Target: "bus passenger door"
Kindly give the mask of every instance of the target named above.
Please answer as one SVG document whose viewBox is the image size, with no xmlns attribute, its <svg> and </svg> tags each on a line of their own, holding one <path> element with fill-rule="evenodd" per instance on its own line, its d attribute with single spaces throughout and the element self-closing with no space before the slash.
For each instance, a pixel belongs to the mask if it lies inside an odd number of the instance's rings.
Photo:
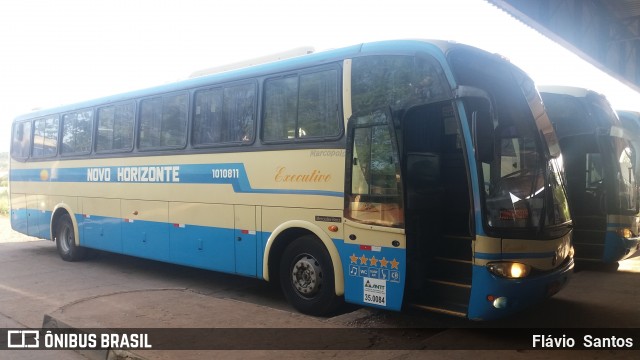
<svg viewBox="0 0 640 360">
<path fill-rule="evenodd" d="M 399 311 L 402 305 L 406 273 L 406 246 L 398 148 L 389 112 L 376 111 L 371 113 L 353 116 L 349 121 L 346 171 L 344 245 L 340 250 L 345 277 L 345 300 L 349 302 Z"/>
<path fill-rule="evenodd" d="M 256 218 L 256 206 L 234 205 L 235 221 L 235 228 L 234 232 L 235 244 L 235 272 L 239 274 L 256 277 L 257 273 L 257 251 Z"/>
</svg>

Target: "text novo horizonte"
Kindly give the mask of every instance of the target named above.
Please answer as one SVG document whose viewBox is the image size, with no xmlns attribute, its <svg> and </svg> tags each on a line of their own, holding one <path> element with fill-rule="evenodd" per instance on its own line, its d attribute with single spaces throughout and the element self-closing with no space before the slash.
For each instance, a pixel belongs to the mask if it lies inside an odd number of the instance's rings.
<svg viewBox="0 0 640 360">
<path fill-rule="evenodd" d="M 171 182 L 175 183 L 180 182 L 180 166 L 136 166 L 132 167 L 121 167 L 111 168 L 107 167 L 95 168 L 87 168 L 87 181 L 92 182 Z M 111 169 L 115 169 L 114 173 Z"/>
</svg>

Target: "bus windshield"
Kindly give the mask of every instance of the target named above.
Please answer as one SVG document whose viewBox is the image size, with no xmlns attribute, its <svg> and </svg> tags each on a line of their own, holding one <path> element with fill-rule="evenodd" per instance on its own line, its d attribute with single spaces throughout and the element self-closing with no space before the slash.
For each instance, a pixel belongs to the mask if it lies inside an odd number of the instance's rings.
<svg viewBox="0 0 640 360">
<path fill-rule="evenodd" d="M 620 213 L 636 212 L 636 197 L 635 193 L 636 185 L 636 181 L 634 172 L 635 152 L 630 142 L 623 138 L 613 136 L 608 138 L 603 146 L 611 146 L 611 158 L 604 162 L 611 165 L 611 174 L 614 179 L 612 186 L 612 194 L 618 194 L 607 199 L 608 207 L 612 209 L 619 209 Z"/>
<path fill-rule="evenodd" d="M 598 94 L 588 92 L 585 97 L 576 97 L 564 94 L 544 93 L 544 102 L 550 117 L 554 120 L 565 153 L 572 158 L 578 159 L 572 164 L 567 166 L 573 168 L 571 178 L 575 178 L 573 189 L 584 189 L 585 193 L 597 198 L 602 198 L 594 209 L 576 209 L 580 212 L 597 212 L 605 211 L 612 214 L 631 214 L 636 212 L 636 178 L 635 174 L 636 150 L 622 128 L 620 121 L 605 98 Z M 581 175 L 586 171 L 586 175 Z"/>
<path fill-rule="evenodd" d="M 490 101 L 476 98 L 462 98 L 467 119 L 473 123 L 471 127 L 476 141 L 476 157 L 481 189 L 481 198 L 485 224 L 489 233 L 500 228 L 502 232 L 517 231 L 522 238 L 536 235 L 546 227 L 568 223 L 570 219 L 564 183 L 562 159 L 552 126 L 542 107 L 540 98 L 532 82 L 525 74 L 508 64 L 489 57 L 473 62 L 465 62 L 465 51 L 451 53 L 450 59 L 458 85 L 472 86 L 485 91 L 490 97 Z"/>
<path fill-rule="evenodd" d="M 597 141 L 604 154 L 610 153 L 610 157 L 605 160 L 603 165 L 610 168 L 604 170 L 613 180 L 608 190 L 612 194 L 617 194 L 607 198 L 606 201 L 610 213 L 615 213 L 624 214 L 636 212 L 636 181 L 634 171 L 635 158 L 636 156 L 633 145 L 624 135 L 621 123 L 606 99 L 590 93 L 587 97 L 587 106 L 591 114 L 593 114 L 596 121 L 596 126 L 600 128 L 610 130 L 603 133 Z"/>
</svg>

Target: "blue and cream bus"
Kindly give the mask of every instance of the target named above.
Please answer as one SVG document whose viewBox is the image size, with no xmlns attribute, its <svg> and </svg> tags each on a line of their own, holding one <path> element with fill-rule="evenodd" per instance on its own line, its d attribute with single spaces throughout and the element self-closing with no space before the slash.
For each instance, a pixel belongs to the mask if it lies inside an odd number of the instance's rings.
<svg viewBox="0 0 640 360">
<path fill-rule="evenodd" d="M 565 284 L 572 269 L 571 221 L 563 184 L 564 175 L 557 140 L 532 79 L 504 59 L 474 48 L 449 42 L 408 40 L 368 43 L 205 76 L 148 89 L 19 116 L 13 123 L 10 180 L 12 229 L 37 237 L 54 240 L 62 259 L 75 262 L 96 249 L 279 282 L 288 301 L 301 312 L 318 315 L 332 313 L 343 301 L 396 311 L 408 305 L 473 319 L 492 319 L 512 313 L 554 294 Z"/>
<path fill-rule="evenodd" d="M 640 149 L 640 112 L 631 110 L 616 110 L 616 113 L 627 136 L 631 142 L 634 149 Z M 640 156 L 635 155 L 635 162 L 633 165 L 635 172 L 636 179 L 640 178 Z M 636 187 L 640 186 L 636 180 Z"/>
<path fill-rule="evenodd" d="M 541 86 L 539 90 L 550 118 L 555 127 L 560 143 L 566 172 L 569 201 L 574 222 L 574 241 L 576 261 L 580 263 L 609 265 L 617 269 L 617 262 L 634 255 L 640 247 L 638 205 L 638 193 L 636 165 L 638 154 L 632 128 L 624 126 L 609 103 L 603 95 L 584 88 L 561 86 Z"/>
</svg>

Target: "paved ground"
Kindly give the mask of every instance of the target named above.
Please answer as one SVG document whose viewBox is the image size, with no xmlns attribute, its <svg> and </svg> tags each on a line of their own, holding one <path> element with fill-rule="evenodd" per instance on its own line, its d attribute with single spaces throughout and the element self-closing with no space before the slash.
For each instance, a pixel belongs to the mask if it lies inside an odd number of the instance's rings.
<svg viewBox="0 0 640 360">
<path fill-rule="evenodd" d="M 110 254 L 104 254 L 91 261 L 72 263 L 62 261 L 50 241 L 37 241 L 9 230 L 7 218 L 0 218 L 0 328 L 39 328 L 43 326 L 89 328 L 230 328 L 228 332 L 215 332 L 216 339 L 228 344 L 256 344 L 262 341 L 274 341 L 279 349 L 284 344 L 305 348 L 305 342 L 330 340 L 362 348 L 391 348 L 397 344 L 452 349 L 444 351 L 380 350 L 371 351 L 326 349 L 322 350 L 169 351 L 147 350 L 126 354 L 151 359 L 206 359 L 214 357 L 252 359 L 342 358 L 355 359 L 420 359 L 426 356 L 435 359 L 460 359 L 472 357 L 483 359 L 562 359 L 569 358 L 592 359 L 633 359 L 638 353 L 619 351 L 493 351 L 455 350 L 468 343 L 501 344 L 494 334 L 485 338 L 478 329 L 489 328 L 556 328 L 640 328 L 640 289 L 637 285 L 640 278 L 640 260 L 623 262 L 619 271 L 614 273 L 583 271 L 576 274 L 568 286 L 553 298 L 530 311 L 497 322 L 487 323 L 474 323 L 432 314 L 411 311 L 399 313 L 347 307 L 344 313 L 332 318 L 309 317 L 292 311 L 278 290 L 261 281 Z M 90 352 L 81 354 L 69 351 L 0 351 L 0 359 L 65 359 L 104 358 L 105 353 Z M 405 331 L 371 332 L 371 328 L 410 328 Z M 366 329 L 362 333 L 352 329 Z"/>
</svg>

